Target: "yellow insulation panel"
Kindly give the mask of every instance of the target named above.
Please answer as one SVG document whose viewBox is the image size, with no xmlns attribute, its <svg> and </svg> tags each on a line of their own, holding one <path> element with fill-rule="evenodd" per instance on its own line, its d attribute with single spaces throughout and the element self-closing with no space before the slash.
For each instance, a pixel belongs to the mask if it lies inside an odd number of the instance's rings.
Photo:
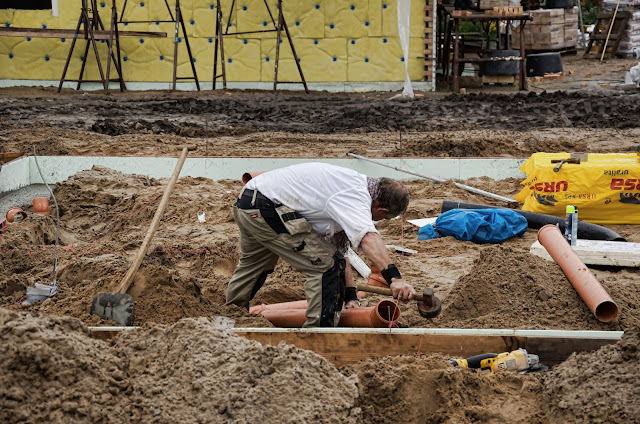
<svg viewBox="0 0 640 424">
<path fill-rule="evenodd" d="M 330 38 L 358 38 L 367 37 L 371 23 L 369 17 L 369 4 L 368 0 L 325 0 L 325 6 L 324 10 L 325 16 L 325 37 Z"/>
<path fill-rule="evenodd" d="M 137 39 L 126 37 L 121 40 L 121 44 L 123 71 L 125 81 L 149 81 L 154 82 L 171 81 L 173 73 L 173 42 L 168 39 L 156 39 L 152 38 L 144 39 L 144 43 L 140 43 Z"/>
<path fill-rule="evenodd" d="M 404 77 L 404 64 L 397 32 L 396 0 L 300 0 L 283 3 L 284 11 L 306 79 L 310 82 L 371 81 L 402 81 Z M 162 31 L 168 34 L 168 38 L 120 37 L 125 81 L 167 82 L 172 80 L 175 24 L 153 22 L 171 18 L 163 0 L 139 0 L 127 3 L 125 20 L 146 20 L 150 23 L 119 25 L 120 30 Z M 56 80 L 60 78 L 72 40 L 0 37 L 0 78 Z M 276 42 L 275 32 L 225 37 L 225 62 L 228 81 L 273 81 Z M 210 82 L 212 77 L 216 8 L 216 0 L 182 0 L 182 12 L 200 80 Z M 81 0 L 59 0 L 60 17 L 51 17 L 51 11 L 0 10 L 0 25 L 8 23 L 15 27 L 75 28 L 80 14 Z M 253 31 L 274 28 L 263 0 L 236 0 L 229 32 Z M 412 11 L 410 53 L 407 59 L 411 79 L 423 80 L 424 1 L 412 0 Z M 283 33 L 280 54 L 279 81 L 300 81 L 299 76 L 287 38 Z M 191 77 L 192 73 L 182 32 L 179 33 L 178 77 Z M 77 79 L 85 50 L 86 40 L 78 40 L 67 76 Z M 94 53 L 91 47 L 88 53 L 85 79 L 99 79 Z M 111 15 L 111 0 L 98 0 L 98 10 L 107 29 Z M 98 42 L 103 68 L 107 68 L 107 43 Z M 223 0 L 222 6 L 224 24 L 228 19 L 232 0 Z M 277 19 L 277 0 L 267 0 L 273 14 Z M 125 0 L 116 0 L 120 12 Z M 171 12 L 175 14 L 175 2 L 170 1 Z"/>
<path fill-rule="evenodd" d="M 257 39 L 243 39 L 225 38 L 225 65 L 227 81 L 260 81 L 261 77 L 261 40 Z M 209 54 L 208 66 L 203 77 L 206 81 L 211 81 L 212 74 L 213 52 L 213 47 L 210 47 Z M 220 57 L 218 57 L 218 67 L 216 75 L 221 75 L 221 70 Z M 222 77 L 217 82 L 222 84 Z M 200 67 L 198 71 L 200 76 Z"/>
<path fill-rule="evenodd" d="M 269 7 L 274 20 L 272 20 L 266 7 L 263 0 L 237 0 L 237 5 L 235 13 L 237 17 L 237 32 L 246 32 L 274 30 L 274 21 L 277 23 L 277 2 L 274 3 L 273 0 L 268 1 Z M 259 38 L 276 38 L 276 32 L 257 33 L 243 35 L 244 37 Z M 284 6 L 285 14 L 288 6 L 286 3 Z"/>
<path fill-rule="evenodd" d="M 185 25 L 189 36 L 198 37 L 214 37 L 215 35 L 217 9 L 215 0 L 193 0 L 193 8 L 188 19 L 185 18 Z"/>
<path fill-rule="evenodd" d="M 408 60 L 409 66 L 409 75 L 412 80 L 421 80 L 424 68 L 423 59 L 417 59 L 424 54 L 421 49 L 423 45 L 423 39 L 417 38 L 410 38 L 409 59 L 403 58 L 402 50 L 399 38 L 386 37 L 368 38 L 350 40 L 348 44 L 348 68 L 347 81 L 355 82 L 370 81 L 403 81 L 405 74 L 404 60 Z"/>
<path fill-rule="evenodd" d="M 382 35 L 397 37 L 399 37 L 397 19 L 397 4 L 396 0 L 379 0 L 382 4 Z M 423 0 L 412 0 L 411 5 L 410 32 L 410 37 L 424 37 L 424 30 L 425 24 L 424 20 L 425 14 L 424 7 L 427 1 Z"/>
<path fill-rule="evenodd" d="M 295 38 L 320 38 L 324 37 L 324 15 L 323 8 L 327 0 L 303 0 L 301 1 L 291 1 L 283 3 L 284 14 L 291 36 Z"/>
<path fill-rule="evenodd" d="M 295 41 L 295 46 L 306 81 L 329 82 L 335 82 L 346 81 L 347 73 L 347 39 L 299 39 Z M 280 50 L 280 58 L 278 70 L 279 74 L 278 81 L 301 81 L 289 44 L 283 40 Z M 273 81 L 276 47 L 275 40 L 262 40 L 262 81 Z"/>
<path fill-rule="evenodd" d="M 382 0 L 368 0 L 368 13 L 369 17 L 368 36 L 382 36 Z"/>
</svg>

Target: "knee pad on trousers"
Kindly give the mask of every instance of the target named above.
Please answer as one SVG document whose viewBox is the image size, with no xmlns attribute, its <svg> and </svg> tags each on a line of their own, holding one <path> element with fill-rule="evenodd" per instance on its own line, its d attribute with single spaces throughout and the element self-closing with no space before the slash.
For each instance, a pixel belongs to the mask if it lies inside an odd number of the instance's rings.
<svg viewBox="0 0 640 424">
<path fill-rule="evenodd" d="M 345 275 L 346 262 L 343 255 L 338 251 L 333 255 L 334 265 L 330 269 L 323 274 L 322 281 L 322 308 L 320 324 L 321 327 L 333 327 L 337 326 L 339 319 L 339 314 L 342 308 L 344 300 L 346 282 Z"/>
<path fill-rule="evenodd" d="M 250 300 L 254 298 L 254 297 L 263 285 L 265 283 L 267 276 L 273 272 L 273 269 L 269 270 L 267 270 L 262 272 L 259 276 L 255 283 L 250 296 Z"/>
</svg>

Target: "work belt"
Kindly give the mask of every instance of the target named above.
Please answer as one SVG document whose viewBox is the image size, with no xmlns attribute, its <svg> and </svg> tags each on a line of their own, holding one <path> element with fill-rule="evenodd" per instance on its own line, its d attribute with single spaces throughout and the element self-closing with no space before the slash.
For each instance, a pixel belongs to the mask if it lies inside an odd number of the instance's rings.
<svg viewBox="0 0 640 424">
<path fill-rule="evenodd" d="M 236 207 L 243 210 L 256 209 L 260 210 L 262 216 L 266 222 L 276 233 L 280 234 L 289 232 L 284 225 L 287 221 L 303 218 L 299 213 L 294 211 L 282 214 L 281 217 L 275 209 L 283 205 L 269 199 L 257 190 L 244 189 L 236 203 Z"/>
</svg>

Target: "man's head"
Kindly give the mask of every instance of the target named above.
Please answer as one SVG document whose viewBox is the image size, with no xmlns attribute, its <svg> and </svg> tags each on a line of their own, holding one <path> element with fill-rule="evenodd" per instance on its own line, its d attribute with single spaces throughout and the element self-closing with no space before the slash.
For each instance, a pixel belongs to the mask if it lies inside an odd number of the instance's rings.
<svg viewBox="0 0 640 424">
<path fill-rule="evenodd" d="M 389 219 L 399 215 L 405 212 L 408 206 L 410 198 L 408 191 L 403 184 L 395 180 L 387 178 L 381 178 L 379 182 L 378 195 L 372 202 L 372 216 L 374 220 Z"/>
</svg>

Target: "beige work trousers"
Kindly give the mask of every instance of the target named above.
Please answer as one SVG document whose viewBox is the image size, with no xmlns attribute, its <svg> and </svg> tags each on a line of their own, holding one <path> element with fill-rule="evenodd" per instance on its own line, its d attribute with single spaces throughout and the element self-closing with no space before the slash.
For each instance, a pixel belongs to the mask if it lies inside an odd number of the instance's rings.
<svg viewBox="0 0 640 424">
<path fill-rule="evenodd" d="M 260 276 L 264 272 L 272 272 L 279 257 L 288 262 L 292 267 L 306 276 L 304 287 L 307 303 L 305 327 L 337 326 L 341 304 L 334 317 L 321 323 L 323 303 L 323 275 L 334 268 L 337 249 L 322 237 L 311 230 L 311 225 L 303 217 L 283 223 L 289 233 L 278 234 L 266 222 L 259 209 L 240 209 L 235 205 L 233 208 L 234 218 L 240 230 L 241 238 L 241 256 L 237 267 L 228 285 L 226 298 L 227 304 L 233 304 L 248 308 L 254 290 Z M 293 211 L 285 206 L 275 208 L 279 216 Z M 342 284 L 344 288 L 344 260 L 342 260 Z M 338 290 L 337 296 L 342 299 L 342 293 Z M 327 294 L 333 297 L 333 293 L 325 293 L 325 305 Z"/>
</svg>

